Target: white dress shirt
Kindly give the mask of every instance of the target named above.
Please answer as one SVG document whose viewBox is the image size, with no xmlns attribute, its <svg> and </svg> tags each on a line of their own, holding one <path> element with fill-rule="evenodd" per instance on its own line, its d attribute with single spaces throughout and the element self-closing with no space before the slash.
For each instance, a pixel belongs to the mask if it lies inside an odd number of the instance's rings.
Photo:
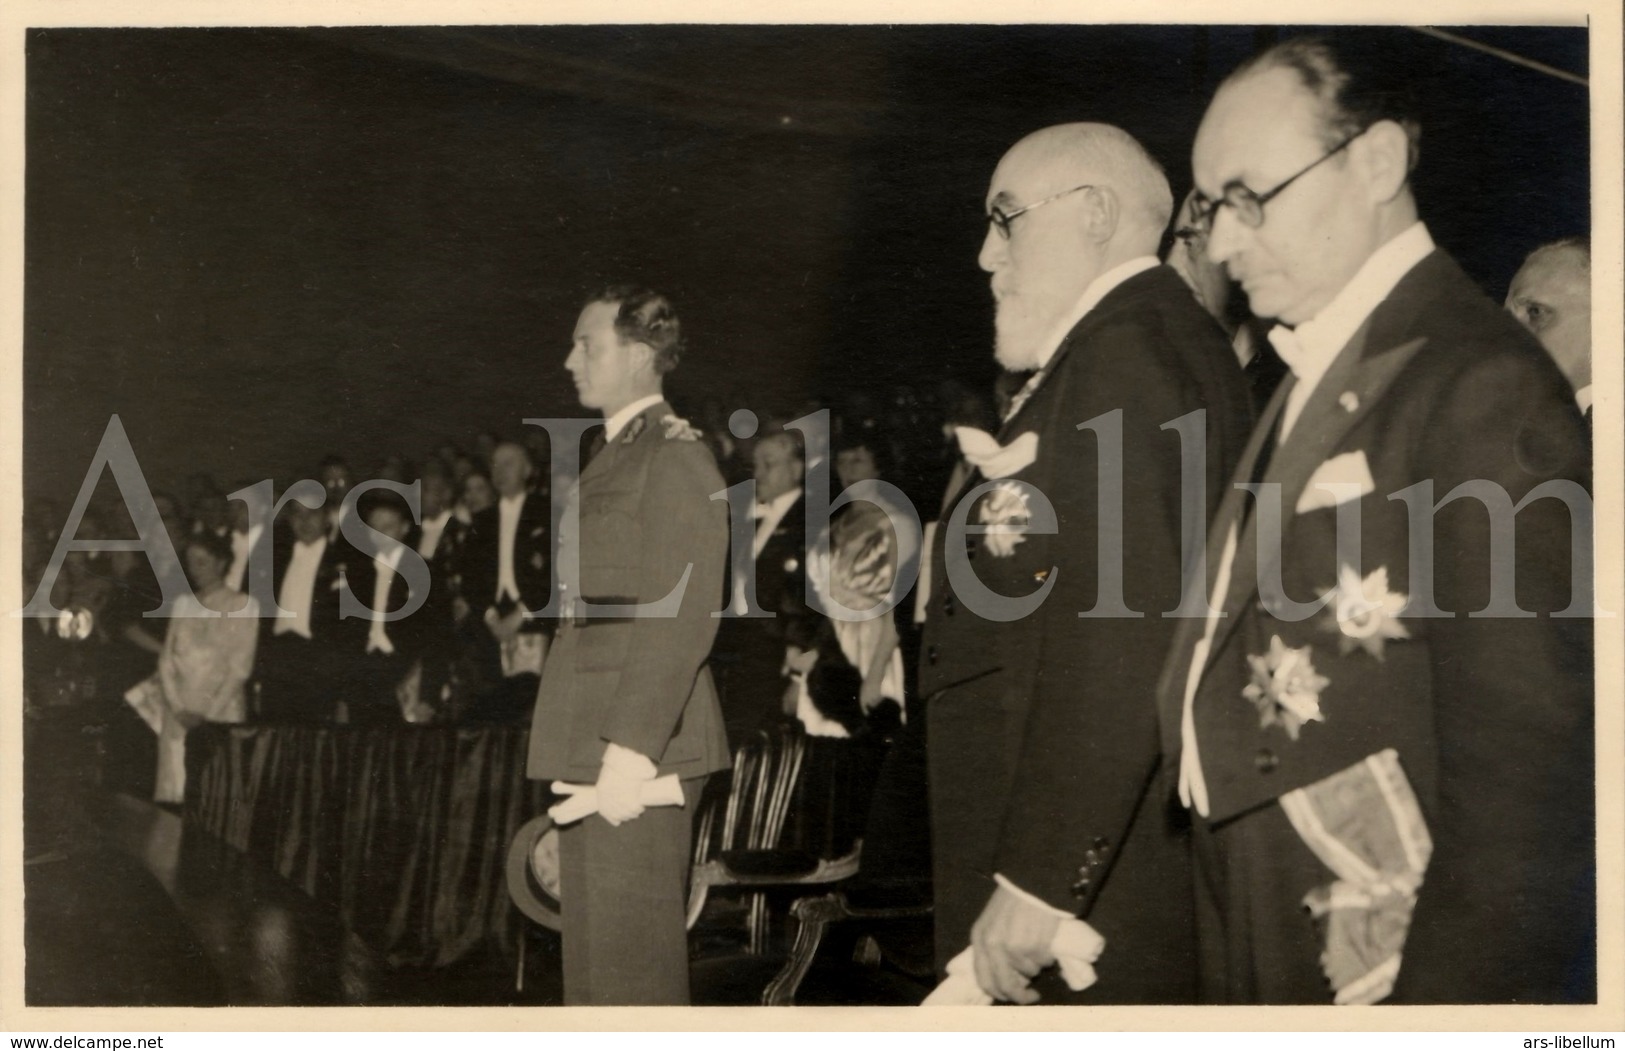
<svg viewBox="0 0 1625 1051">
<path fill-rule="evenodd" d="M 519 601 L 520 591 L 516 582 L 514 563 L 514 551 L 520 516 L 527 495 L 522 493 L 511 497 L 501 497 L 498 502 L 499 522 L 498 577 L 495 599 L 499 603 L 506 599 Z"/>
<path fill-rule="evenodd" d="M 1398 284 L 1419 263 L 1435 249 L 1425 225 L 1418 221 L 1376 250 L 1343 289 L 1313 318 L 1290 331 L 1271 330 L 1270 340 L 1292 371 L 1296 381 L 1284 406 L 1277 439 L 1278 450 L 1285 441 L 1311 393 L 1358 330 Z M 1215 638 L 1238 547 L 1240 520 L 1231 525 L 1219 563 L 1203 635 L 1195 645 L 1183 697 L 1181 725 L 1182 740 L 1179 785 L 1180 800 L 1204 817 L 1210 812 L 1208 794 L 1201 766 L 1194 720 L 1194 701 Z"/>
<path fill-rule="evenodd" d="M 389 594 L 403 548 L 399 546 L 393 546 L 374 559 L 376 573 L 371 606 L 371 622 L 366 649 L 367 654 L 378 652 L 394 654 L 394 647 L 386 632 L 386 622 L 383 618 L 389 604 Z"/>
<path fill-rule="evenodd" d="M 620 434 L 633 418 L 648 408 L 663 401 L 663 394 L 656 393 L 639 399 L 625 406 L 605 420 L 605 441 L 613 441 Z"/>
<path fill-rule="evenodd" d="M 1589 412 L 1593 404 L 1593 386 L 1588 384 L 1576 391 L 1576 402 L 1582 414 Z"/>
<path fill-rule="evenodd" d="M 418 552 L 426 560 L 432 560 L 444 531 L 452 516 L 451 510 L 447 509 L 434 517 L 426 520 L 422 523 L 419 541 L 417 548 Z"/>
<path fill-rule="evenodd" d="M 277 618 L 272 635 L 295 633 L 307 639 L 313 638 L 311 616 L 316 580 L 328 541 L 324 535 L 311 542 L 298 541 L 293 546 L 277 599 L 279 607 L 295 614 L 290 618 Z"/>
<path fill-rule="evenodd" d="M 1291 339 L 1277 329 L 1270 333 L 1271 341 L 1297 379 L 1283 410 L 1277 442 L 1286 439 L 1307 401 L 1339 353 L 1405 276 L 1435 248 L 1425 224 L 1418 221 L 1377 249 L 1336 296 L 1315 317 L 1291 329 Z"/>
</svg>

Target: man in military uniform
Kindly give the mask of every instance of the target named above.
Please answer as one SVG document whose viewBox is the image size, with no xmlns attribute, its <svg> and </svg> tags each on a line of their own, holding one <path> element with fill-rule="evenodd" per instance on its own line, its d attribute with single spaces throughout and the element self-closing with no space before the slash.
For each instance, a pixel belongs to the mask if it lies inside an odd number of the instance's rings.
<svg viewBox="0 0 1625 1051">
<path fill-rule="evenodd" d="M 725 487 L 709 448 L 662 398 L 663 375 L 676 366 L 682 346 L 679 319 L 665 296 L 618 286 L 590 300 L 579 317 L 567 363 L 583 406 L 603 413 L 606 427 L 566 504 L 559 545 L 559 633 L 543 672 L 530 738 L 528 776 L 595 786 L 598 812 L 561 828 L 560 855 L 565 995 L 567 1004 L 684 1004 L 689 999 L 684 897 L 690 852 L 692 807 L 707 775 L 728 766 L 729 757 L 717 696 L 705 663 L 714 639 L 728 543 L 726 503 L 710 498 Z M 648 783 L 668 773 L 679 777 L 685 806 L 646 807 L 639 797 Z"/>
</svg>

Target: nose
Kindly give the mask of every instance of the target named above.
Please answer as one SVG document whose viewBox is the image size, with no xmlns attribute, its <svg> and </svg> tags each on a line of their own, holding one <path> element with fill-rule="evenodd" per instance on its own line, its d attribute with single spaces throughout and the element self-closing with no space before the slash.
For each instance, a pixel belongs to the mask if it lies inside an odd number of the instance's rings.
<svg viewBox="0 0 1625 1051">
<path fill-rule="evenodd" d="M 979 266 L 985 271 L 993 273 L 1008 260 L 1008 241 L 998 233 L 992 222 L 988 222 L 983 244 L 978 257 Z"/>
<path fill-rule="evenodd" d="M 1245 237 L 1245 228 L 1234 216 L 1230 208 L 1222 206 L 1215 210 L 1211 220 L 1211 226 L 1207 237 L 1206 252 L 1209 260 L 1216 264 L 1225 264 L 1238 252 Z"/>
<path fill-rule="evenodd" d="M 565 369 L 573 376 L 578 375 L 581 358 L 581 352 L 579 347 L 573 347 L 568 355 L 564 364 Z"/>
</svg>

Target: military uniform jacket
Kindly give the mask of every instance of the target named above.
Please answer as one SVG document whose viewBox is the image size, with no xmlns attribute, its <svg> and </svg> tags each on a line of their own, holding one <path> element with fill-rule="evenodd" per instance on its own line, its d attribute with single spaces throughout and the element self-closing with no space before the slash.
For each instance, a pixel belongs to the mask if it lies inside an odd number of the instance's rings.
<svg viewBox="0 0 1625 1051">
<path fill-rule="evenodd" d="M 1549 479 L 1588 483 L 1585 431 L 1567 384 L 1535 341 L 1479 291 L 1448 256 L 1436 250 L 1404 277 L 1329 368 L 1261 477 L 1279 486 L 1282 542 L 1258 550 L 1261 514 L 1246 512 L 1254 498 L 1231 489 L 1210 532 L 1210 583 L 1229 529 L 1243 522 L 1231 582 L 1192 714 L 1213 824 L 1237 817 L 1391 747 L 1416 790 L 1434 844 L 1393 999 L 1426 1002 L 1494 1002 L 1564 997 L 1565 981 L 1584 980 L 1584 950 L 1591 937 L 1592 757 L 1591 619 L 1551 617 L 1569 606 L 1573 525 L 1559 499 L 1534 500 L 1516 515 L 1515 544 L 1494 557 L 1515 573 L 1520 617 L 1473 616 L 1490 604 L 1490 563 L 1498 547 L 1483 503 L 1470 497 L 1449 503 L 1432 516 L 1431 589 L 1438 616 L 1403 613 L 1340 626 L 1332 605 L 1301 618 L 1282 602 L 1312 603 L 1358 573 L 1370 601 L 1391 595 L 1390 612 L 1427 582 L 1409 527 L 1408 488 L 1431 480 L 1431 494 L 1412 492 L 1422 515 L 1463 482 L 1487 479 L 1515 504 Z M 1317 717 L 1297 723 L 1243 693 L 1266 680 L 1274 641 L 1307 657 L 1319 688 Z M 1184 620 L 1159 691 L 1166 753 L 1177 760 L 1183 699 L 1192 652 L 1205 622 Z M 1252 480 L 1266 434 L 1273 431 L 1294 381 L 1289 376 L 1266 410 L 1235 478 Z M 1364 494 L 1339 505 L 1311 479 L 1353 480 Z M 1342 545 L 1337 520 L 1353 514 Z"/>
<path fill-rule="evenodd" d="M 725 487 L 709 449 L 663 401 L 640 414 L 584 468 L 579 481 L 579 600 L 572 593 L 561 564 L 561 622 L 544 666 L 529 742 L 528 774 L 534 778 L 594 782 L 606 744 L 612 742 L 652 758 L 661 772 L 693 778 L 727 767 L 729 758 L 718 701 L 706 661 L 715 636 L 728 541 L 728 514 L 725 502 L 710 498 Z M 674 615 L 576 617 L 578 600 L 601 605 L 649 604 L 665 598 L 681 581 L 687 584 Z"/>
<path fill-rule="evenodd" d="M 951 581 L 944 566 L 950 523 L 939 524 L 932 557 L 934 587 L 922 647 L 920 689 L 930 711 L 932 750 L 1003 748 L 1008 793 L 990 784 L 966 804 L 1002 810 L 996 871 L 1055 906 L 1089 915 L 1159 764 L 1155 684 L 1176 624 L 1162 615 L 1180 604 L 1183 536 L 1195 540 L 1251 430 L 1248 387 L 1224 336 L 1173 271 L 1163 265 L 1134 275 L 1110 291 L 1064 339 L 1031 396 L 1003 426 L 997 440 L 1007 446 L 1028 432 L 1038 435 L 1037 459 L 972 502 L 966 521 L 975 526 L 998 489 L 1013 481 L 1031 483 L 1055 510 L 1054 530 L 1032 529 L 1007 555 L 998 554 L 980 534 L 966 533 L 962 549 L 978 585 L 1010 597 L 1050 590 L 1035 612 L 1004 622 L 984 616 Z M 1182 449 L 1179 434 L 1163 425 L 1205 409 L 1206 456 L 1193 469 L 1206 496 L 1187 508 L 1181 498 Z M 963 706 L 996 697 L 1007 713 L 1002 725 L 1018 728 L 1000 744 L 953 732 Z M 1114 559 L 1102 561 L 1101 546 L 1116 543 L 1121 520 L 1121 595 L 1132 616 L 1080 617 L 1117 586 L 1101 580 L 1116 573 Z M 1103 477 L 1121 470 L 1122 513 L 1102 503 Z M 950 512 L 988 479 L 975 472 L 950 503 Z M 1139 894 L 1188 894 L 1188 887 L 1140 888 Z M 1105 438 L 1078 425 L 1099 419 Z M 966 726 L 979 722 L 977 712 L 963 712 Z"/>
</svg>

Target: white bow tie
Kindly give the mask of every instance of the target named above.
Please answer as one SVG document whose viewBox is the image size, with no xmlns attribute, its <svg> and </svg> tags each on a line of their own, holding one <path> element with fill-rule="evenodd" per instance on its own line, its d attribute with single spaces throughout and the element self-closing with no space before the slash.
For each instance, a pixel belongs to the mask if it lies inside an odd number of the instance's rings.
<svg viewBox="0 0 1625 1051">
<path fill-rule="evenodd" d="M 1266 334 L 1269 341 L 1283 361 L 1295 375 L 1301 374 L 1303 364 L 1307 355 L 1299 333 L 1293 329 L 1277 324 Z"/>
</svg>

